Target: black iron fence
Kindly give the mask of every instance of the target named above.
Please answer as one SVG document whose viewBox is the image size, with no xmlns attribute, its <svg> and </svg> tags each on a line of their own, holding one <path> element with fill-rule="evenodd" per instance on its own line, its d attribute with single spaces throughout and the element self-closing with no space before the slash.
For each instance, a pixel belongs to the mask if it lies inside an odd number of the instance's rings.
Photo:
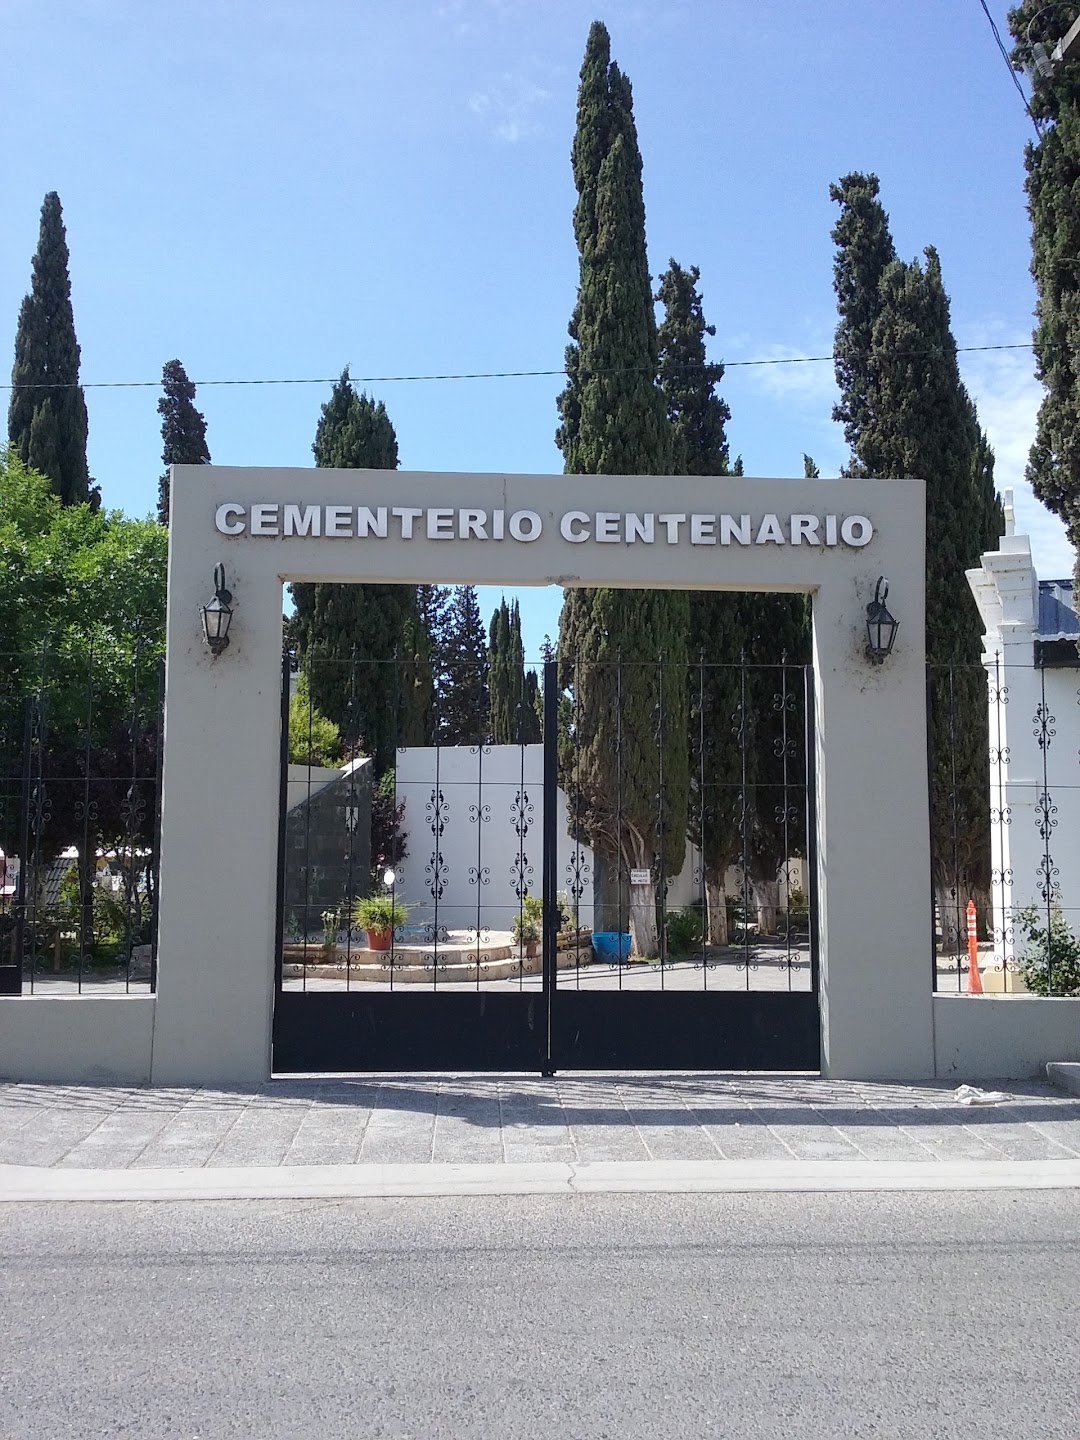
<svg viewBox="0 0 1080 1440">
<path fill-rule="evenodd" d="M 291 768 L 283 771 L 280 981 L 285 988 L 476 989 L 540 985 L 544 911 L 544 683 L 552 684 L 558 803 L 548 842 L 560 988 L 814 988 L 812 675 L 803 666 L 635 660 L 535 662 L 507 681 L 478 662 L 439 667 L 424 659 L 333 662 L 313 658 L 304 677 L 287 666 L 283 713 Z M 50 993 L 153 989 L 156 964 L 163 668 L 153 645 L 78 638 L 36 654 L 0 655 L 0 991 Z M 987 665 L 931 666 L 927 683 L 931 785 L 933 981 L 939 991 L 1080 995 L 1080 672 L 1072 645 L 1044 646 L 1030 664 L 998 656 Z M 321 696 L 338 705 L 339 726 L 320 714 Z M 975 975 L 968 919 L 973 904 Z"/>
<path fill-rule="evenodd" d="M 938 991 L 1059 996 L 1080 995 L 1080 661 L 1071 641 L 1018 660 L 1001 653 L 978 666 L 930 666 L 928 672 L 929 759 L 932 803 L 934 978 Z"/>
<path fill-rule="evenodd" d="M 119 645 L 113 636 L 71 637 L 36 654 L 0 654 L 0 898 L 0 987 L 7 993 L 71 993 L 149 990 L 155 985 L 163 677 L 159 648 L 140 641 Z"/>
</svg>

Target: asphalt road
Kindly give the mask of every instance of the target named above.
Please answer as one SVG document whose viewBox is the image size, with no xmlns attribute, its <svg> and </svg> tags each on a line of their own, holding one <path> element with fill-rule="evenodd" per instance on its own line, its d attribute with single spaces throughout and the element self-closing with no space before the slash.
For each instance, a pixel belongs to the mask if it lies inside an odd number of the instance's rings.
<svg viewBox="0 0 1080 1440">
<path fill-rule="evenodd" d="M 745 1440 L 855 1436 L 1033 1439 L 1080 1435 L 1078 1316 L 1080 1191 L 963 1194 L 614 1196 L 0 1206 L 0 1434 L 7 1440 L 109 1437 L 258 1438 L 386 1437 L 581 1440 L 730 1436 Z"/>
</svg>

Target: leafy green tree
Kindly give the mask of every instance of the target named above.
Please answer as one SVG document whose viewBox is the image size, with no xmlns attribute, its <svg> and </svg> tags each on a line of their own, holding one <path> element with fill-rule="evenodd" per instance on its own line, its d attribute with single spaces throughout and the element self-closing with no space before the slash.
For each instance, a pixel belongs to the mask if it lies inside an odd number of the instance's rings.
<svg viewBox="0 0 1080 1440">
<path fill-rule="evenodd" d="M 342 745 L 340 730 L 337 725 L 317 709 L 312 702 L 307 675 L 301 671 L 290 699 L 288 717 L 289 763 L 300 765 L 331 768 L 341 765 Z"/>
<path fill-rule="evenodd" d="M 84 394 L 79 382 L 80 348 L 76 340 L 71 295 L 68 248 L 60 201 L 56 192 L 48 192 L 42 205 L 38 246 L 33 258 L 31 288 L 21 305 L 16 336 L 8 430 L 11 449 L 29 467 L 46 476 L 63 504 L 77 504 L 97 496 L 91 489 L 86 456 L 88 422 Z"/>
<path fill-rule="evenodd" d="M 634 953 L 648 956 L 657 953 L 656 881 L 680 870 L 685 852 L 688 780 L 686 745 L 686 647 L 689 622 L 689 597 L 677 591 L 567 590 L 560 622 L 560 650 L 565 678 L 573 684 L 573 771 L 563 779 L 571 798 L 575 831 L 620 870 L 649 869 L 654 882 L 629 891 Z M 590 29 L 581 73 L 572 160 L 577 196 L 573 225 L 579 253 L 579 284 L 566 355 L 567 384 L 558 401 L 560 424 L 556 435 L 568 474 L 666 474 L 675 462 L 673 438 L 657 376 L 659 350 L 651 282 L 647 262 L 641 164 L 629 81 L 611 60 L 608 30 L 596 21 Z M 612 723 L 618 728 L 618 746 L 613 745 Z"/>
<path fill-rule="evenodd" d="M 28 704 L 33 709 L 34 766 L 44 780 L 47 804 L 38 860 L 46 862 L 70 845 L 76 846 L 87 945 L 93 940 L 92 881 L 96 848 L 124 842 L 143 854 L 148 850 L 154 822 L 153 794 L 159 714 L 159 667 L 164 651 L 166 533 L 156 524 L 101 511 L 89 503 L 62 505 L 48 478 L 29 470 L 13 451 L 0 452 L 0 838 L 6 850 L 20 850 L 22 744 Z"/>
<path fill-rule="evenodd" d="M 378 774 L 393 764 L 395 747 L 404 730 L 406 676 L 402 672 L 407 627 L 416 614 L 415 587 L 380 584 L 315 584 L 292 585 L 295 613 L 292 630 L 316 708 L 339 726 L 345 746 L 360 746 L 374 758 Z M 395 469 L 398 463 L 397 437 L 383 404 L 355 391 L 346 367 L 322 409 L 313 448 L 317 467 Z"/>
<path fill-rule="evenodd" d="M 1051 51 L 1077 17 L 1077 5 L 1026 0 L 1009 12 L 1008 23 L 1016 44 L 1011 57 L 1015 68 L 1027 70 L 1031 81 L 1030 108 L 1039 125 L 1039 139 L 1025 147 L 1026 188 L 1032 235 L 1031 270 L 1037 293 L 1035 341 L 1036 372 L 1045 387 L 1026 473 L 1036 495 L 1064 522 L 1073 548 L 1080 551 L 1080 272 L 1076 258 L 1080 255 L 1080 60 L 1055 65 L 1048 75 L 1032 63 L 1032 48 L 1039 43 Z"/>
<path fill-rule="evenodd" d="M 479 745 L 488 738 L 488 649 L 474 585 L 454 586 L 446 625 L 443 667 L 436 707 L 438 743 L 442 745 Z"/>
<path fill-rule="evenodd" d="M 981 656 L 981 620 L 963 574 L 997 543 L 1002 527 L 1001 511 L 993 483 L 993 456 L 961 377 L 937 252 L 928 247 L 924 262 L 891 260 L 866 272 L 876 275 L 873 293 L 850 300 L 850 308 L 869 320 L 869 344 L 860 367 L 852 363 L 838 373 L 853 452 L 852 473 L 884 477 L 924 477 L 927 483 L 926 644 L 934 682 L 930 719 L 933 756 L 934 863 L 939 905 L 950 944 L 959 925 L 961 897 L 975 888 L 985 889 L 989 883 L 987 712 Z M 859 197 L 863 224 L 875 237 L 876 253 L 886 252 L 887 225 L 872 177 L 849 177 L 841 184 Z M 845 199 L 841 195 L 842 220 L 835 234 L 850 234 Z M 869 186 L 855 183 L 861 178 L 873 182 L 873 204 L 865 199 Z M 837 276 L 849 269 L 839 254 Z"/>
<path fill-rule="evenodd" d="M 169 524 L 170 482 L 169 467 L 173 465 L 209 464 L 211 459 L 206 440 L 206 422 L 204 416 L 194 405 L 196 390 L 179 359 L 166 362 L 163 368 L 163 395 L 158 402 L 158 411 L 162 418 L 161 430 L 163 442 L 162 460 L 165 469 L 158 482 L 158 521 L 165 525 Z"/>
</svg>

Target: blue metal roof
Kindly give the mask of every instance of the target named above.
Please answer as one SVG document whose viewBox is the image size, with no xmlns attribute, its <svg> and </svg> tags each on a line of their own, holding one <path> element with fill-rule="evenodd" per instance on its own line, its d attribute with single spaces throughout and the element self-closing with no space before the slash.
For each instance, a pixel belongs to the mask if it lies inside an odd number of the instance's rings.
<svg viewBox="0 0 1080 1440">
<path fill-rule="evenodd" d="M 1041 641 L 1068 640 L 1080 639 L 1080 619 L 1075 608 L 1072 580 L 1039 581 L 1039 609 L 1037 638 Z"/>
</svg>

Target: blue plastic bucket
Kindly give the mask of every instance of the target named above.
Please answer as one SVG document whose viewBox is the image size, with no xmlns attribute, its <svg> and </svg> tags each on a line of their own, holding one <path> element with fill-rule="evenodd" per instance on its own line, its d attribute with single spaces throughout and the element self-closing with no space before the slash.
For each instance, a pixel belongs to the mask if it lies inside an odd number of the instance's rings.
<svg viewBox="0 0 1080 1440">
<path fill-rule="evenodd" d="M 631 944 L 631 937 L 629 933 L 611 932 L 592 932 L 591 941 L 593 950 L 598 958 L 608 961 L 615 961 L 628 958 L 630 954 Z"/>
</svg>

